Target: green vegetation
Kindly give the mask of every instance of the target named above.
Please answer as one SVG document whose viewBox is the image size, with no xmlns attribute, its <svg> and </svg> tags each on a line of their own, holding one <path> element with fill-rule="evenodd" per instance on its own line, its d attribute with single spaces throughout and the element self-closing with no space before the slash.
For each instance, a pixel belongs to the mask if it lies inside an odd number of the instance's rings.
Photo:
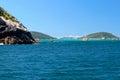
<svg viewBox="0 0 120 80">
<path fill-rule="evenodd" d="M 15 17 L 11 15 L 8 13 L 7 14 L 7 10 L 6 12 L 1 6 L 0 9 L 0 16 L 4 17 L 5 19 L 14 21 L 18 22 Z"/>
<path fill-rule="evenodd" d="M 33 38 L 46 39 L 54 39 L 54 38 L 50 36 L 39 32 L 31 31 L 31 33 L 33 37 Z"/>
<path fill-rule="evenodd" d="M 84 37 L 90 39 L 91 38 L 104 39 L 118 39 L 120 38 L 110 33 L 106 32 L 100 32 L 96 33 L 90 34 Z"/>
</svg>

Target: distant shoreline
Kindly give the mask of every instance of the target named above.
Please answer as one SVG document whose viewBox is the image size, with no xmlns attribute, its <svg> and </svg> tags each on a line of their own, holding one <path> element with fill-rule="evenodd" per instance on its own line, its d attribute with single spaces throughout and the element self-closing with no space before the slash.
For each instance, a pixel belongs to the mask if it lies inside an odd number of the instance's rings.
<svg viewBox="0 0 120 80">
<path fill-rule="evenodd" d="M 88 40 L 76 39 L 41 39 L 40 42 L 82 42 L 95 41 L 120 41 L 120 40 Z"/>
</svg>

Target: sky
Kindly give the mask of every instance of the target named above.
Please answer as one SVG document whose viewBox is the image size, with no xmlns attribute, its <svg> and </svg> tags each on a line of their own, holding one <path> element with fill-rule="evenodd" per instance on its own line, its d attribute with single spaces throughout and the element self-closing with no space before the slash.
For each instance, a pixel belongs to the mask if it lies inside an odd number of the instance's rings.
<svg viewBox="0 0 120 80">
<path fill-rule="evenodd" d="M 28 28 L 28 30 L 32 31 L 36 31 L 44 33 L 50 35 L 54 37 L 60 37 L 72 35 L 75 36 L 81 36 L 96 32 L 109 32 L 114 34 L 118 36 L 120 36 L 120 0 L 0 0 L 0 6 L 4 8 L 6 11 L 14 16 Z"/>
</svg>

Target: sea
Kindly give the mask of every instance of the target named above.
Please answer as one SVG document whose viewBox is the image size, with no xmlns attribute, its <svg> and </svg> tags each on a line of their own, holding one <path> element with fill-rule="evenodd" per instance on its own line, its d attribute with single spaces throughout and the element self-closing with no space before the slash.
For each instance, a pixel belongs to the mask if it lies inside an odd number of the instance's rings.
<svg viewBox="0 0 120 80">
<path fill-rule="evenodd" d="M 61 42 L 41 42 L 36 44 L 26 45 L 0 45 L 0 80 L 120 80 L 120 41 L 65 41 Z"/>
</svg>

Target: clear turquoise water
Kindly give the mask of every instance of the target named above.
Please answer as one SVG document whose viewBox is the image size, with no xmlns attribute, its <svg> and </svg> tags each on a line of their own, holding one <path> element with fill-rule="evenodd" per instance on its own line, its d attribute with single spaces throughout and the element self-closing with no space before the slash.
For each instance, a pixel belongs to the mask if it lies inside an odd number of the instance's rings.
<svg viewBox="0 0 120 80">
<path fill-rule="evenodd" d="M 32 45 L 4 45 L 0 46 L 0 80 L 120 80 L 120 41 L 90 41 L 86 42 L 78 41 L 77 42 L 73 41 L 73 42 L 47 42 L 40 43 Z"/>
</svg>

